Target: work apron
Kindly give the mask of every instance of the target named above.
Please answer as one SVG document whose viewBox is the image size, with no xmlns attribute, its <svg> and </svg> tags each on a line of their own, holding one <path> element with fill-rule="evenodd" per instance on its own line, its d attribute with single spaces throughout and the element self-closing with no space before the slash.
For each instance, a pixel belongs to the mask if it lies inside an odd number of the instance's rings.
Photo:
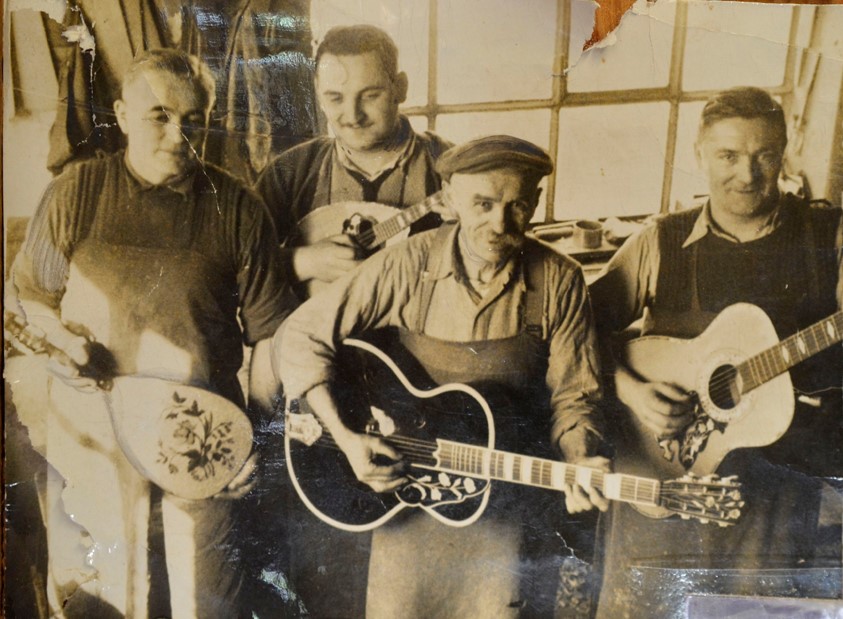
<svg viewBox="0 0 843 619">
<path fill-rule="evenodd" d="M 828 562 L 814 553 L 821 494 L 817 479 L 786 467 L 773 465 L 760 456 L 760 450 L 733 450 L 718 467 L 717 473 L 722 476 L 737 475 L 742 485 L 741 494 L 745 503 L 738 523 L 725 527 L 672 517 L 658 521 L 644 516 L 627 504 L 613 503 L 607 515 L 600 522 L 603 579 L 597 617 L 603 619 L 674 616 L 684 612 L 688 594 L 707 594 L 824 597 L 839 590 L 839 577 L 836 583 L 830 581 L 826 572 L 801 569 L 810 566 L 828 568 Z M 688 285 L 691 291 L 690 308 L 683 312 L 653 312 L 641 335 L 667 334 L 688 340 L 702 333 L 718 314 L 704 309 L 700 300 L 695 245 Z"/>
<path fill-rule="evenodd" d="M 47 424 L 46 459 L 58 474 L 48 490 L 48 532 L 50 559 L 51 603 L 71 616 L 109 616 L 104 607 L 124 616 L 235 617 L 241 580 L 233 542 L 234 534 L 230 501 L 186 501 L 165 494 L 152 505 L 150 484 L 131 465 L 117 444 L 103 393 L 83 394 L 52 378 Z M 119 373 L 147 375 L 174 380 L 211 389 L 242 405 L 243 397 L 234 374 L 213 369 L 208 361 L 208 335 L 198 332 L 208 327 L 195 318 L 221 278 L 218 262 L 187 248 L 152 248 L 116 245 L 89 238 L 76 245 L 62 303 L 62 321 L 84 331 L 114 353 Z M 147 549 L 165 547 L 170 601 L 150 597 L 150 561 L 163 567 L 164 558 Z"/>
<path fill-rule="evenodd" d="M 545 494 L 504 482 L 492 482 L 489 505 L 478 521 L 464 528 L 448 527 L 421 510 L 406 509 L 373 533 L 367 596 L 368 619 L 415 618 L 548 616 L 552 610 L 562 550 L 548 523 L 564 511 L 561 495 Z M 431 294 L 422 303 L 418 329 L 414 332 L 402 329 L 398 336 L 401 348 L 411 354 L 435 384 L 458 382 L 476 385 L 482 392 L 487 384 L 506 393 L 506 400 L 518 405 L 517 413 L 492 409 L 497 435 L 509 437 L 507 449 L 525 451 L 534 446 L 538 435 L 546 442 L 549 435 L 549 398 L 546 386 L 547 345 L 525 328 L 516 336 L 495 340 L 460 342 L 445 341 L 422 334 Z"/>
</svg>

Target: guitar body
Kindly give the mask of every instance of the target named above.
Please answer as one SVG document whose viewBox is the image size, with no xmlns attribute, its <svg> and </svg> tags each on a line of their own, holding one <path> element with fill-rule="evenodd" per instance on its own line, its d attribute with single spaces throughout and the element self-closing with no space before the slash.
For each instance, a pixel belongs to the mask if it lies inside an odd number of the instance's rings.
<svg viewBox="0 0 843 619">
<path fill-rule="evenodd" d="M 712 474 L 732 449 L 769 445 L 779 439 L 789 427 L 794 410 L 794 397 L 789 374 L 785 372 L 752 390 L 738 395 L 726 388 L 721 369 L 735 366 L 762 351 L 777 345 L 779 340 L 771 321 L 761 309 L 749 304 L 736 304 L 725 309 L 700 336 L 691 341 L 659 336 L 647 336 L 631 341 L 626 350 L 627 365 L 644 379 L 675 384 L 683 390 L 696 393 L 699 399 L 698 413 L 705 413 L 718 426 L 707 437 L 703 447 L 690 467 L 686 467 L 675 454 L 667 454 L 651 430 L 644 426 L 631 411 L 627 411 L 617 457 L 618 470 L 632 474 L 656 476 L 661 479 L 683 475 L 689 471 L 699 476 Z M 659 508 L 640 508 L 650 515 L 660 515 Z M 739 400 L 733 404 L 726 402 L 733 399 Z"/>
<path fill-rule="evenodd" d="M 377 223 L 384 222 L 401 213 L 399 209 L 378 203 L 349 201 L 332 204 L 320 207 L 307 214 L 298 224 L 302 245 L 310 245 L 335 235 L 348 234 L 353 237 L 369 230 Z M 327 287 L 328 283 L 312 279 L 308 284 L 308 295 L 312 296 Z M 387 241 L 387 246 L 408 238 L 409 228 L 405 228 Z"/>
<path fill-rule="evenodd" d="M 220 492 L 237 476 L 251 453 L 253 438 L 252 423 L 242 410 L 228 399 L 200 388 L 149 376 L 114 376 L 109 365 L 108 372 L 96 378 L 98 390 L 85 393 L 57 379 L 50 381 L 50 400 L 63 410 L 65 419 L 69 419 L 74 441 L 96 443 L 95 436 L 100 435 L 103 445 L 116 441 L 126 458 L 141 475 L 167 492 L 184 499 L 206 499 Z M 4 333 L 35 358 L 45 352 L 58 362 L 70 366 L 72 362 L 63 351 L 50 344 L 41 332 L 27 324 L 23 316 L 6 310 L 4 314 Z M 101 350 L 106 359 L 110 353 L 102 346 L 90 350 Z"/>
<path fill-rule="evenodd" d="M 453 526 L 466 526 L 476 521 L 486 507 L 489 496 L 489 479 L 481 477 L 470 478 L 459 474 L 441 473 L 431 469 L 413 467 L 408 471 L 411 481 L 397 492 L 377 493 L 357 480 L 344 454 L 330 445 L 314 444 L 309 446 L 291 437 L 290 416 L 285 434 L 285 448 L 292 481 L 302 500 L 312 512 L 328 524 L 349 531 L 366 531 L 381 525 L 405 508 L 422 509 L 441 522 Z M 494 431 L 491 412 L 482 397 L 469 386 L 456 384 L 420 389 L 413 385 L 389 357 L 372 345 L 358 340 L 347 339 L 341 353 L 352 356 L 337 366 L 355 369 L 354 374 L 338 375 L 334 387 L 334 397 L 343 409 L 344 421 L 350 427 L 363 433 L 374 417 L 380 433 L 393 436 L 407 436 L 407 454 L 415 453 L 412 440 L 435 441 L 439 439 L 457 440 L 488 448 L 494 446 Z M 301 413 L 310 412 L 302 401 Z"/>
<path fill-rule="evenodd" d="M 251 422 L 238 406 L 221 396 L 198 388 L 151 377 L 124 376 L 116 378 L 110 391 L 104 393 L 116 438 L 127 458 L 141 475 L 170 494 L 186 499 L 206 499 L 223 490 L 241 470 L 252 449 L 253 435 Z"/>
</svg>

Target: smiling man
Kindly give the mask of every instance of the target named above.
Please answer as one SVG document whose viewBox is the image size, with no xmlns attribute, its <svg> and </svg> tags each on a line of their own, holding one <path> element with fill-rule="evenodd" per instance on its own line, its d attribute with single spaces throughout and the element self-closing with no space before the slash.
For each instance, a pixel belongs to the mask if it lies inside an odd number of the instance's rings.
<svg viewBox="0 0 843 619">
<path fill-rule="evenodd" d="M 264 346 L 292 306 L 293 296 L 283 277 L 277 238 L 265 206 L 238 181 L 200 159 L 214 87 L 206 67 L 196 58 L 171 50 L 152 50 L 138 57 L 124 76 L 120 99 L 114 104 L 117 121 L 126 138 L 126 150 L 70 166 L 47 187 L 13 271 L 20 305 L 28 321 L 42 329 L 52 344 L 67 353 L 73 363 L 55 367 L 58 376 L 51 382 L 46 459 L 59 476 L 48 494 L 49 590 L 54 612 L 71 616 L 241 617 L 240 594 L 243 578 L 235 535 L 232 500 L 248 492 L 248 467 L 232 486 L 210 501 L 188 501 L 163 493 L 139 474 L 117 444 L 101 393 L 79 394 L 92 388 L 92 341 L 109 352 L 112 375 L 140 375 L 167 379 L 209 390 L 244 408 L 245 402 L 237 375 L 243 361 L 243 345 Z M 160 411 L 152 410 L 148 424 L 157 424 Z"/>
<path fill-rule="evenodd" d="M 330 29 L 317 49 L 315 84 L 317 97 L 334 137 L 320 137 L 287 151 L 268 167 L 257 183 L 257 188 L 273 214 L 291 274 L 300 283 L 314 280 L 330 282 L 357 265 L 362 258 L 349 237 L 342 234 L 342 221 L 337 222 L 337 230 L 327 230 L 325 239 L 307 247 L 298 236 L 297 224 L 309 213 L 318 207 L 349 201 L 372 202 L 403 208 L 419 203 L 441 187 L 434 169 L 435 159 L 451 145 L 430 132 L 415 133 L 407 118 L 399 114 L 399 105 L 406 100 L 408 86 L 407 75 L 398 71 L 398 50 L 386 33 L 372 26 L 360 25 Z M 438 216 L 429 215 L 411 226 L 412 233 L 438 225 Z"/>
<path fill-rule="evenodd" d="M 827 208 L 779 191 L 778 183 L 787 141 L 785 118 L 781 105 L 760 88 L 741 87 L 718 93 L 704 106 L 695 149 L 699 166 L 709 182 L 710 196 L 702 206 L 665 216 L 629 240 L 617 253 L 590 289 L 601 338 L 622 340 L 625 330 L 641 317 L 642 334 L 692 338 L 702 333 L 718 313 L 734 303 L 753 303 L 766 311 L 781 339 L 834 313 L 843 303 L 841 283 L 843 229 L 839 209 Z M 626 506 L 614 506 L 606 523 L 604 573 L 599 617 L 672 616 L 661 588 L 641 588 L 646 569 L 673 569 L 672 576 L 684 574 L 683 569 L 731 568 L 741 570 L 840 566 L 840 499 L 818 478 L 843 474 L 843 407 L 841 403 L 842 354 L 838 345 L 794 367 L 790 374 L 799 399 L 790 429 L 776 442 L 764 449 L 732 451 L 717 471 L 722 475 L 739 474 L 746 506 L 737 525 L 723 528 L 684 521 L 652 521 Z M 671 439 L 694 419 L 696 396 L 668 382 L 648 382 L 618 361 L 614 374 L 617 397 L 627 408 L 618 408 L 616 428 L 625 427 L 625 416 L 635 416 L 656 437 Z M 759 581 L 747 572 L 723 572 L 715 589 L 701 587 L 700 593 L 756 594 Z M 789 584 L 765 589 L 767 595 L 791 595 Z M 816 531 L 828 525 L 826 541 Z M 786 572 L 791 583 L 800 576 Z M 726 351 L 732 342 L 721 342 Z"/>
<path fill-rule="evenodd" d="M 289 397 L 305 397 L 330 431 L 359 479 L 377 492 L 392 491 L 408 481 L 397 453 L 384 440 L 351 431 L 340 419 L 341 401 L 335 401 L 329 388 L 338 348 L 344 338 L 386 328 L 397 329 L 398 347 L 422 368 L 410 381 L 431 380 L 437 384 L 464 382 L 505 392 L 510 406 L 493 408 L 497 436 L 511 437 L 503 446 L 518 453 L 533 453 L 541 446 L 564 460 L 605 469 L 609 461 L 597 455 L 602 433 L 595 405 L 600 396 L 595 335 L 582 272 L 575 262 L 524 236 L 539 200 L 539 181 L 553 169 L 548 153 L 528 142 L 509 136 L 491 136 L 452 148 L 437 162 L 443 180 L 445 201 L 458 220 L 378 253 L 324 293 L 301 306 L 287 321 L 281 341 L 273 343 L 274 362 Z M 489 508 L 478 522 L 461 529 L 445 526 L 419 509 L 376 530 L 373 535 L 366 610 L 366 617 L 515 617 L 524 612 L 551 617 L 557 583 L 555 564 L 566 551 L 544 517 L 561 514 L 560 500 L 552 494 L 524 499 L 517 488 L 493 484 Z M 569 512 L 607 506 L 597 490 L 576 485 L 566 488 Z"/>
</svg>

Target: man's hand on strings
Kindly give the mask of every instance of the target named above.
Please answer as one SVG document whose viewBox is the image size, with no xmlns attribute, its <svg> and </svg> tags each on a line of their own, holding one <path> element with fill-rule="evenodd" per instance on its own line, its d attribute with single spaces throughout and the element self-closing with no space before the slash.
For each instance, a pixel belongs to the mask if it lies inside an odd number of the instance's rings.
<svg viewBox="0 0 843 619">
<path fill-rule="evenodd" d="M 387 492 L 396 490 L 408 481 L 403 474 L 404 464 L 401 460 L 401 455 L 383 440 L 377 437 L 349 432 L 345 436 L 337 440 L 339 446 L 345 454 L 358 480 L 368 485 L 377 492 Z"/>
<path fill-rule="evenodd" d="M 47 367 L 50 372 L 69 386 L 83 392 L 94 392 L 97 388 L 97 382 L 93 377 L 85 375 L 84 368 L 90 363 L 89 347 L 90 341 L 82 336 L 75 334 L 64 326 L 58 325 L 46 335 L 46 340 L 60 351 L 51 355 Z"/>
<path fill-rule="evenodd" d="M 324 282 L 331 282 L 339 278 L 359 264 L 363 259 L 354 240 L 349 235 L 341 234 L 324 239 L 311 245 L 295 248 L 293 255 L 293 268 L 299 281 L 306 281 L 314 279 Z"/>
<path fill-rule="evenodd" d="M 618 397 L 638 418 L 646 426 L 660 439 L 672 437 L 692 422 L 694 417 L 693 413 L 695 401 L 693 396 L 676 386 L 668 383 L 642 381 L 623 367 L 618 367 L 615 377 L 616 388 Z"/>
</svg>

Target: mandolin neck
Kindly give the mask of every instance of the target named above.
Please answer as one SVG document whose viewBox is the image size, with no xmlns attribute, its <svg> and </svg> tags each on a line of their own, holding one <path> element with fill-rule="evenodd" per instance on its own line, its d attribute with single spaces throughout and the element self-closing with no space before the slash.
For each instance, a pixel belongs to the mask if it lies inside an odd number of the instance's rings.
<svg viewBox="0 0 843 619">
<path fill-rule="evenodd" d="M 437 449 L 433 455 L 437 463 L 436 468 L 443 471 L 487 478 L 560 491 L 567 485 L 579 484 L 598 488 L 606 498 L 640 504 L 659 505 L 660 483 L 655 480 L 620 474 L 608 474 L 599 470 L 552 460 L 527 456 L 444 440 L 437 440 Z"/>
<path fill-rule="evenodd" d="M 843 309 L 834 314 L 783 340 L 776 345 L 748 359 L 737 367 L 741 380 L 741 392 L 746 393 L 782 374 L 794 366 L 839 342 L 843 339 Z"/>
<path fill-rule="evenodd" d="M 361 243 L 365 249 L 372 249 L 384 243 L 432 211 L 434 207 L 442 203 L 441 192 L 437 192 L 428 197 L 422 202 L 400 210 L 396 215 L 376 224 L 372 228 L 372 235 Z"/>
</svg>

